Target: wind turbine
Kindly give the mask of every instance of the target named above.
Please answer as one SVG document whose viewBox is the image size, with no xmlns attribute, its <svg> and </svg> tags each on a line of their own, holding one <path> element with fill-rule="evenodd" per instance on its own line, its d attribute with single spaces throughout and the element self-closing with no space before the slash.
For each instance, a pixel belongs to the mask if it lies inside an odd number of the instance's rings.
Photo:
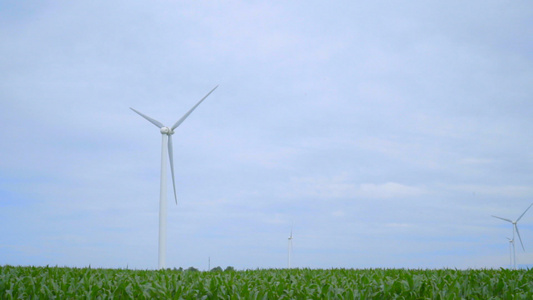
<svg viewBox="0 0 533 300">
<path fill-rule="evenodd" d="M 512 255 L 514 248 L 514 240 L 510 238 L 506 238 L 509 240 L 509 244 L 510 260 L 510 268 L 514 265 L 513 260 L 513 255 Z"/>
<path fill-rule="evenodd" d="M 517 234 L 524 252 L 525 250 L 517 225 L 518 222 L 533 205 L 533 203 L 514 221 L 508 219 L 492 215 L 492 217 L 493 217 L 512 223 L 513 227 L 513 238 L 509 241 L 512 243 L 513 247 L 513 261 L 514 269 L 516 269 L 516 261 L 515 240 L 515 232 Z"/>
<path fill-rule="evenodd" d="M 292 249 L 293 231 L 293 226 L 291 226 L 291 230 L 290 235 L 288 238 L 288 267 L 290 270 L 291 266 L 291 261 Z"/>
<path fill-rule="evenodd" d="M 159 243 L 158 264 L 158 268 L 161 269 L 165 268 L 166 262 L 166 236 L 167 204 L 167 147 L 168 149 L 168 156 L 170 163 L 171 174 L 175 201 L 177 205 L 173 160 L 172 135 L 174 134 L 174 130 L 195 110 L 197 106 L 213 92 L 218 86 L 218 85 L 214 88 L 195 105 L 181 118 L 171 127 L 164 126 L 162 123 L 130 107 L 129 108 L 159 128 L 162 135 L 161 164 L 160 200 L 159 213 Z"/>
</svg>

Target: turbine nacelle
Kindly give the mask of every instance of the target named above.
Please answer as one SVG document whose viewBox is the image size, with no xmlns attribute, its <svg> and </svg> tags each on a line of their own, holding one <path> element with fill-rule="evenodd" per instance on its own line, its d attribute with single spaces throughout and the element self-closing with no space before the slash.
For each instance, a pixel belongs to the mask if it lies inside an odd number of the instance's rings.
<svg viewBox="0 0 533 300">
<path fill-rule="evenodd" d="M 161 134 L 171 135 L 175 133 L 174 132 L 171 128 L 167 127 L 161 127 L 160 130 Z"/>
</svg>

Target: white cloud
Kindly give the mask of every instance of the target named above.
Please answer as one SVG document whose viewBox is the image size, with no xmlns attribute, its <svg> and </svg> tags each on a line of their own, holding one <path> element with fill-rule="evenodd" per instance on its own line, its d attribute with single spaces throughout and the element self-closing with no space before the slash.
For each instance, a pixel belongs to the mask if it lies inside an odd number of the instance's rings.
<svg viewBox="0 0 533 300">
<path fill-rule="evenodd" d="M 489 164 L 494 163 L 495 160 L 493 159 L 479 158 L 475 158 L 471 157 L 469 158 L 465 158 L 460 160 L 460 164 L 469 165 L 485 165 Z"/>
<path fill-rule="evenodd" d="M 458 185 L 452 187 L 452 189 L 465 192 L 474 193 L 481 195 L 488 196 L 494 196 L 514 198 L 518 198 L 533 197 L 533 187 L 529 186 L 507 185 L 500 186 L 496 185 Z"/>
<path fill-rule="evenodd" d="M 370 183 L 364 183 L 360 184 L 355 182 L 345 174 L 341 174 L 330 178 L 324 177 L 311 177 L 291 178 L 291 189 L 295 194 L 291 197 L 301 197 L 299 196 L 314 197 L 324 199 L 349 198 L 383 199 L 396 198 L 418 197 L 428 193 L 427 189 L 422 187 L 405 185 L 400 183 L 390 182 L 378 184 Z"/>
<path fill-rule="evenodd" d="M 236 160 L 243 162 L 252 164 L 256 164 L 269 169 L 276 168 L 282 169 L 290 167 L 290 160 L 298 154 L 298 150 L 293 148 L 287 147 L 281 147 L 283 148 L 269 149 L 260 149 L 254 148 L 239 152 L 234 154 Z"/>
<path fill-rule="evenodd" d="M 391 182 L 381 184 L 361 184 L 358 191 L 359 196 L 363 197 L 374 198 L 394 198 L 417 197 L 426 194 L 427 192 L 424 188 L 412 186 L 409 186 L 397 183 Z"/>
</svg>

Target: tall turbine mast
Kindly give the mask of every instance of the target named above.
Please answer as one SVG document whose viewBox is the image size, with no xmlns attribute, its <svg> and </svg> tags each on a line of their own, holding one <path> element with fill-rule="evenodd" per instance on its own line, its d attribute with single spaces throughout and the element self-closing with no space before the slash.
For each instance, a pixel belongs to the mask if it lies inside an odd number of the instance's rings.
<svg viewBox="0 0 533 300">
<path fill-rule="evenodd" d="M 514 241 L 513 239 L 507 238 L 509 241 L 509 245 L 510 261 L 510 268 L 513 268 L 514 265 L 513 260 Z"/>
<path fill-rule="evenodd" d="M 215 90 L 218 86 L 218 85 L 214 88 L 195 105 L 181 118 L 171 127 L 164 126 L 162 123 L 130 107 L 131 111 L 132 110 L 159 128 L 162 135 L 161 154 L 161 171 L 160 194 L 159 219 L 159 241 L 158 264 L 158 268 L 162 269 L 166 267 L 166 249 L 167 205 L 167 155 L 170 162 L 172 181 L 175 203 L 177 204 L 173 158 L 172 135 L 174 134 L 174 130 L 195 110 L 197 106 Z"/>
<path fill-rule="evenodd" d="M 514 238 L 510 239 L 510 243 L 512 243 L 513 247 L 513 266 L 515 270 L 516 268 L 516 261 L 515 240 L 515 232 L 519 239 L 521 245 L 524 251 L 525 251 L 525 249 L 519 232 L 517 224 L 518 222 L 533 205 L 533 203 L 514 221 L 508 219 L 492 215 L 492 217 L 493 217 L 509 222 L 513 225 L 513 237 Z"/>
<path fill-rule="evenodd" d="M 291 230 L 290 235 L 288 239 L 288 267 L 290 270 L 291 266 L 291 261 L 292 249 L 293 231 L 293 226 L 291 226 Z"/>
</svg>

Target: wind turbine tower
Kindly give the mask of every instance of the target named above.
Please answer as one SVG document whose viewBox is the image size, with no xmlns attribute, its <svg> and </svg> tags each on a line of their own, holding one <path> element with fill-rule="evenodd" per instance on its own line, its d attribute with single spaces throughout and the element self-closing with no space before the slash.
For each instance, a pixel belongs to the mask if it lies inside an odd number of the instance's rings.
<svg viewBox="0 0 533 300">
<path fill-rule="evenodd" d="M 167 127 L 160 122 L 130 107 L 131 111 L 132 110 L 159 128 L 162 135 L 161 158 L 161 172 L 159 212 L 159 241 L 158 264 L 158 268 L 162 269 L 166 267 L 166 249 L 167 205 L 167 154 L 170 164 L 171 174 L 175 201 L 177 206 L 177 198 L 176 194 L 173 158 L 172 135 L 174 134 L 174 130 L 195 110 L 197 106 L 215 90 L 218 86 L 218 85 L 214 88 L 195 105 L 181 118 L 171 127 Z"/>
<path fill-rule="evenodd" d="M 513 255 L 513 268 L 516 269 L 516 261 L 515 240 L 515 232 L 519 239 L 522 247 L 525 252 L 525 249 L 519 232 L 517 224 L 518 222 L 533 205 L 533 203 L 514 221 L 508 219 L 492 215 L 492 217 L 494 217 L 503 220 L 512 224 L 513 226 L 513 236 L 511 240 L 510 238 L 510 243 L 512 243 Z"/>
<path fill-rule="evenodd" d="M 509 245 L 510 261 L 510 268 L 513 268 L 514 265 L 513 260 L 514 242 L 514 240 L 510 238 L 506 238 L 509 240 Z"/>
<path fill-rule="evenodd" d="M 288 267 L 290 270 L 291 266 L 291 262 L 292 250 L 293 230 L 291 225 L 291 229 L 290 236 L 288 238 Z"/>
</svg>

